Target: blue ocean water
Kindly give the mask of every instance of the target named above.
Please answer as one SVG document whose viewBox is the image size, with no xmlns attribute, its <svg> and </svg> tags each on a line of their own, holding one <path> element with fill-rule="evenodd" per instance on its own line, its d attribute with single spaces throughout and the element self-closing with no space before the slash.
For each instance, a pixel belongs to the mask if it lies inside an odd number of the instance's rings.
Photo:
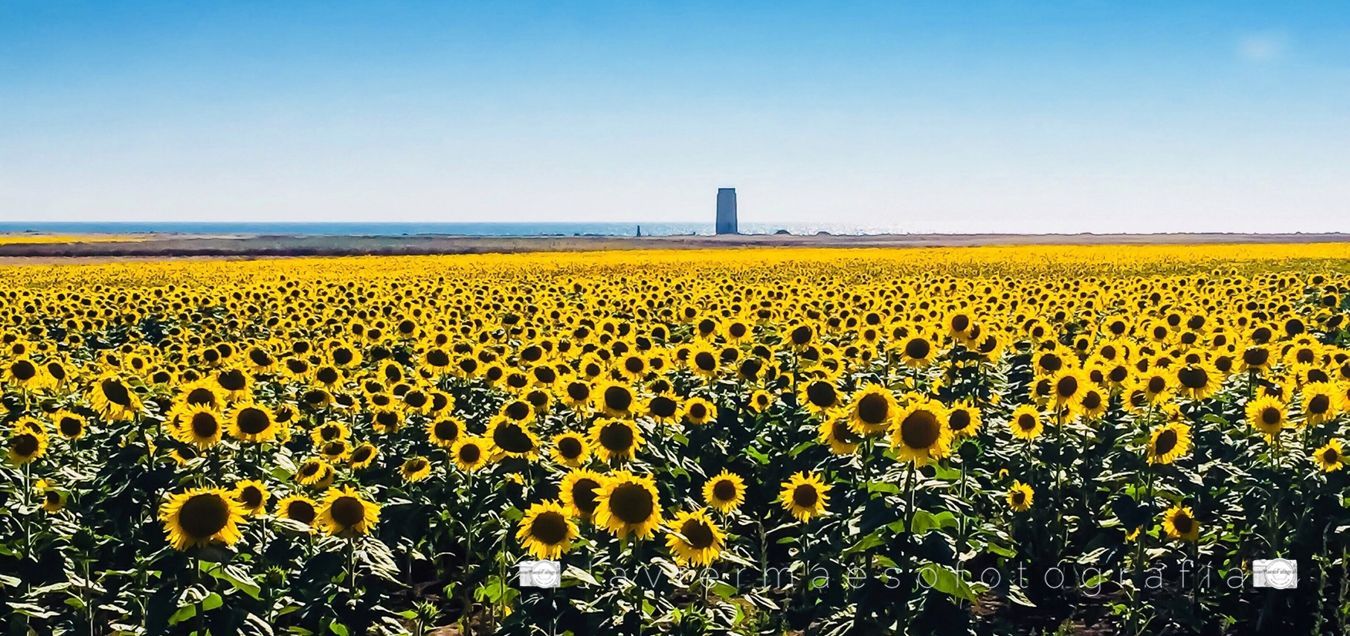
<svg viewBox="0 0 1350 636">
<path fill-rule="evenodd" d="M 643 236 L 712 235 L 713 223 L 687 223 L 549 222 L 527 223 L 485 222 L 440 223 L 393 223 L 371 222 L 333 223 L 264 223 L 260 222 L 216 223 L 190 222 L 0 222 L 0 233 L 29 232 L 71 234 L 123 234 L 146 233 L 223 234 L 272 234 L 330 236 L 397 236 L 422 235 L 499 236 L 634 236 L 640 225 Z M 867 227 L 842 224 L 762 223 L 741 223 L 739 228 L 742 234 L 773 234 L 783 229 L 798 236 L 821 233 L 849 235 L 904 233 L 904 229 L 892 227 Z"/>
</svg>

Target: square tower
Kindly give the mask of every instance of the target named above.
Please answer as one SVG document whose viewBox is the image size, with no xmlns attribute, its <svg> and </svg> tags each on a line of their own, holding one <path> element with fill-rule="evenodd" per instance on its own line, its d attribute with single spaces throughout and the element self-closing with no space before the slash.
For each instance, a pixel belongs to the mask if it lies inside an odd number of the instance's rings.
<svg viewBox="0 0 1350 636">
<path fill-rule="evenodd" d="M 735 188 L 719 188 L 717 194 L 717 205 L 716 212 L 715 233 L 719 235 L 724 234 L 738 234 L 736 193 Z"/>
</svg>

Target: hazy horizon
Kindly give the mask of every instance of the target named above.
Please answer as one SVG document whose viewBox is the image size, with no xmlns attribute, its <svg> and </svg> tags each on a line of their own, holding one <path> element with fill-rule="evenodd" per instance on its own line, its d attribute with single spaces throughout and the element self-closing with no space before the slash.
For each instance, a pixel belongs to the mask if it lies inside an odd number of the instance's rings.
<svg viewBox="0 0 1350 636">
<path fill-rule="evenodd" d="M 514 3 L 507 5 L 408 3 L 59 3 L 12 0 L 0 8 L 0 222 L 454 222 L 711 223 L 717 187 L 737 187 L 741 223 L 829 223 L 903 227 L 912 232 L 1330 232 L 1350 228 L 1350 6 L 1300 2 L 1271 6 L 1221 2 L 1114 4 L 1087 0 L 1022 6 L 1000 2 L 816 3 Z"/>
</svg>

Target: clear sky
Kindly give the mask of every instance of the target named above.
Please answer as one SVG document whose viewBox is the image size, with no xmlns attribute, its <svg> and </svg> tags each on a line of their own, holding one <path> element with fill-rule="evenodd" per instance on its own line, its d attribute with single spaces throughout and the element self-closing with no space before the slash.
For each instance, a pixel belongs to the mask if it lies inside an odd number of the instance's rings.
<svg viewBox="0 0 1350 636">
<path fill-rule="evenodd" d="M 174 2 L 2 0 L 0 4 L 0 220 L 447 221 L 712 221 L 716 187 L 737 186 L 743 221 L 893 223 L 914 231 L 1350 231 L 1350 3 L 1212 1 L 773 2 L 411 2 Z"/>
</svg>

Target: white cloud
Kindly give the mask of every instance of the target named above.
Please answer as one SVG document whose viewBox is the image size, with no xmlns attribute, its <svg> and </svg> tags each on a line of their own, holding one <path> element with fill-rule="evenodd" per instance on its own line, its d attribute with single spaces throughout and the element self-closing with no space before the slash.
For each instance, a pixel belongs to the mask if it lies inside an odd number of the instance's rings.
<svg viewBox="0 0 1350 636">
<path fill-rule="evenodd" d="M 1238 55 L 1246 61 L 1260 63 L 1272 61 L 1281 57 L 1287 48 L 1288 38 L 1284 33 L 1277 32 L 1250 33 L 1240 38 L 1237 50 Z"/>
</svg>

